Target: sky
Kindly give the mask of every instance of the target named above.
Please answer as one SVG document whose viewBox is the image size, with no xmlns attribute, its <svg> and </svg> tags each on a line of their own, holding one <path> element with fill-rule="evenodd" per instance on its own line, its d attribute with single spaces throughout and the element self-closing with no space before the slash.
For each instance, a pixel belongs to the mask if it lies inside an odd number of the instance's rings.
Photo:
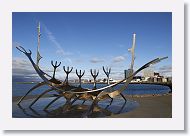
<svg viewBox="0 0 190 136">
<path fill-rule="evenodd" d="M 12 16 L 12 24 L 13 70 L 13 76 L 21 78 L 38 78 L 30 63 L 24 55 L 16 49 L 16 46 L 20 45 L 27 49 L 31 50 L 34 61 L 36 61 L 37 39 L 37 26 L 39 21 L 41 25 L 40 53 L 42 57 L 39 66 L 45 71 L 52 74 L 53 67 L 51 65 L 51 60 L 61 62 L 61 66 L 57 69 L 56 78 L 65 79 L 65 74 L 63 70 L 63 66 L 73 67 L 73 71 L 70 76 L 71 79 L 77 78 L 75 71 L 76 69 L 81 70 L 85 70 L 85 74 L 83 78 L 87 79 L 91 78 L 90 73 L 90 69 L 97 69 L 100 71 L 99 78 L 104 78 L 106 77 L 102 70 L 102 66 L 109 67 L 112 69 L 110 77 L 114 79 L 123 79 L 124 75 L 124 70 L 129 68 L 131 60 L 131 56 L 128 50 L 132 45 L 132 37 L 133 33 L 136 33 L 136 37 L 135 60 L 134 69 L 137 69 L 149 61 L 158 57 L 168 56 L 168 59 L 161 62 L 150 68 L 164 76 L 172 76 L 172 14 L 169 12 L 56 12 L 52 13 L 48 12 L 14 12 Z"/>
</svg>

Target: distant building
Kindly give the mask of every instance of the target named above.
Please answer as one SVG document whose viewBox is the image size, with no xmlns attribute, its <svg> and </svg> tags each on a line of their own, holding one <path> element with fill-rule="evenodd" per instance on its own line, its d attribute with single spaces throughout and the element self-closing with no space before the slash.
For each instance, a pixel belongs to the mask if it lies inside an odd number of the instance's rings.
<svg viewBox="0 0 190 136">
<path fill-rule="evenodd" d="M 127 76 L 127 70 L 124 70 L 124 77 L 126 80 Z"/>
<path fill-rule="evenodd" d="M 159 77 L 161 75 L 159 73 L 155 72 L 154 73 L 154 77 Z"/>
<path fill-rule="evenodd" d="M 146 77 L 154 77 L 154 73 L 152 69 L 148 68 L 144 70 L 143 71 L 143 76 Z"/>
<path fill-rule="evenodd" d="M 133 70 L 131 69 L 127 69 L 129 70 L 124 70 L 124 77 L 125 79 L 129 77 L 131 74 L 132 72 L 133 74 Z"/>
<path fill-rule="evenodd" d="M 74 80 L 75 83 L 79 83 L 79 80 L 77 79 Z"/>
<path fill-rule="evenodd" d="M 162 82 L 167 82 L 167 78 L 162 78 Z"/>
<path fill-rule="evenodd" d="M 157 83 L 166 82 L 171 82 L 172 78 L 171 77 L 167 77 L 167 78 L 163 76 L 159 75 L 161 74 L 157 72 L 154 72 L 152 69 L 148 68 L 144 70 L 143 73 L 144 79 L 143 77 L 142 82 L 159 82 Z"/>
<path fill-rule="evenodd" d="M 115 83 L 117 81 L 111 78 L 109 78 L 109 82 L 111 83 Z"/>
<path fill-rule="evenodd" d="M 81 79 L 81 82 L 84 83 L 88 83 L 89 82 L 88 79 Z"/>
<path fill-rule="evenodd" d="M 134 79 L 130 82 L 141 82 L 142 81 L 142 77 L 140 76 L 136 76 L 132 78 Z"/>
<path fill-rule="evenodd" d="M 75 82 L 74 78 L 73 80 L 69 80 L 69 83 L 75 83 Z"/>
<path fill-rule="evenodd" d="M 157 77 L 157 82 L 162 82 L 163 77 Z"/>
<path fill-rule="evenodd" d="M 167 78 L 167 82 L 172 82 L 172 77 L 167 77 L 166 80 Z"/>
<path fill-rule="evenodd" d="M 97 79 L 97 82 L 102 82 L 102 79 Z"/>
<path fill-rule="evenodd" d="M 154 80 L 155 82 L 154 77 L 150 77 L 146 78 L 147 80 L 145 81 L 150 82 L 154 82 Z"/>
</svg>

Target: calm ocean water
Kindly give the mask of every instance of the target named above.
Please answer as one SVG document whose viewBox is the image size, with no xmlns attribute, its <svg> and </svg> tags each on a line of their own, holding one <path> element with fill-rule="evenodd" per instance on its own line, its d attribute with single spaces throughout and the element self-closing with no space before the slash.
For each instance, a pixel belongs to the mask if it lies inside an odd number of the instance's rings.
<svg viewBox="0 0 190 136">
<path fill-rule="evenodd" d="M 158 85 L 139 84 L 130 84 L 127 88 L 123 93 L 124 94 L 134 94 L 132 95 L 139 94 L 164 94 L 169 92 L 170 90 L 170 88 L 166 86 Z M 15 82 L 13 82 L 13 96 L 22 96 L 31 88 L 35 85 L 37 84 L 19 84 Z M 43 86 L 30 93 L 30 95 L 34 95 L 39 94 L 48 89 L 50 87 L 46 86 Z M 83 87 L 87 88 L 91 88 L 94 86 L 91 84 L 83 84 L 82 88 Z M 97 84 L 97 88 L 99 88 L 105 86 L 105 84 Z M 114 88 L 116 89 L 118 88 L 123 84 L 121 84 L 119 85 L 118 86 Z M 55 93 L 54 91 L 53 93 Z"/>
</svg>

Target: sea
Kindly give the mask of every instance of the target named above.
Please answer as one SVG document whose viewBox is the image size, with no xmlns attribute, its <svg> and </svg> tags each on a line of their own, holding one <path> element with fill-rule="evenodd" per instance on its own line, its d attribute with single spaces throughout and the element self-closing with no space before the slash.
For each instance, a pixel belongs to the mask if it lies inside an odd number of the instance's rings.
<svg viewBox="0 0 190 136">
<path fill-rule="evenodd" d="M 123 94 L 127 95 L 136 95 L 153 94 L 165 94 L 169 92 L 170 90 L 170 88 L 166 86 L 161 85 L 147 84 L 129 84 L 127 88 L 123 91 Z M 13 82 L 12 85 L 13 85 L 12 88 L 13 91 L 12 92 L 13 97 L 16 96 L 21 96 L 25 95 L 28 90 L 37 84 L 38 83 L 29 83 L 31 84 L 21 83 Z M 30 93 L 30 95 L 37 95 L 41 93 L 49 88 L 48 86 L 41 86 Z M 85 88 L 93 88 L 93 84 L 83 84 L 82 87 Z M 107 85 L 105 84 L 97 84 L 97 88 L 101 88 L 102 87 Z M 117 89 L 123 85 L 124 84 L 120 84 L 113 89 Z M 55 92 L 51 92 L 50 94 L 55 94 Z M 72 85 L 78 86 L 78 84 L 74 84 Z"/>
</svg>

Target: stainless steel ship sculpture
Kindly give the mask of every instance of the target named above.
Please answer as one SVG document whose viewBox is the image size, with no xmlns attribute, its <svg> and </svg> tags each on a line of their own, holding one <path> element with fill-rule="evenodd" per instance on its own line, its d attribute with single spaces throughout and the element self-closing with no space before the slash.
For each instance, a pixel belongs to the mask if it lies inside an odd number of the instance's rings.
<svg viewBox="0 0 190 136">
<path fill-rule="evenodd" d="M 52 60 L 51 63 L 54 69 L 53 76 L 51 76 L 43 71 L 39 66 L 40 59 L 42 58 L 40 54 L 39 48 L 40 46 L 40 35 L 41 37 L 40 29 L 40 25 L 39 23 L 38 30 L 38 40 L 36 64 L 33 60 L 31 54 L 32 56 L 32 51 L 27 52 L 22 46 L 17 46 L 16 48 L 21 52 L 26 55 L 29 60 L 34 68 L 36 72 L 43 81 L 34 86 L 19 100 L 17 104 L 20 105 L 21 103 L 27 95 L 36 89 L 40 87 L 45 85 L 49 86 L 49 89 L 44 91 L 34 99 L 34 101 L 28 106 L 31 107 L 42 97 L 47 93 L 55 91 L 57 94 L 55 98 L 51 102 L 44 106 L 44 110 L 46 110 L 55 102 L 63 96 L 66 100 L 66 105 L 72 105 L 75 101 L 79 100 L 83 100 L 83 103 L 88 100 L 92 101 L 92 103 L 89 107 L 86 116 L 90 115 L 93 111 L 94 107 L 98 105 L 98 102 L 103 100 L 110 99 L 110 103 L 108 106 L 112 104 L 112 102 L 115 97 L 120 95 L 123 98 L 126 104 L 126 99 L 122 93 L 127 87 L 132 80 L 135 75 L 144 69 L 148 67 L 161 61 L 162 60 L 167 58 L 168 57 L 158 58 L 154 59 L 144 65 L 134 72 L 133 68 L 135 59 L 135 48 L 136 34 L 133 34 L 133 39 L 132 46 L 133 47 L 128 50 L 131 52 L 131 59 L 132 57 L 130 69 L 128 69 L 129 73 L 127 77 L 115 83 L 111 84 L 109 82 L 109 77 L 111 70 L 111 68 L 106 68 L 106 70 L 103 66 L 103 70 L 106 75 L 107 79 L 107 84 L 105 87 L 97 88 L 96 85 L 96 79 L 99 73 L 99 71 L 95 70 L 90 70 L 92 76 L 94 80 L 94 87 L 91 89 L 87 88 L 83 88 L 81 85 L 81 79 L 82 77 L 85 73 L 85 71 L 77 70 L 76 68 L 76 73 L 79 79 L 79 86 L 77 87 L 69 84 L 69 75 L 73 69 L 73 67 L 71 68 L 63 66 L 63 70 L 64 70 L 66 74 L 66 77 L 65 82 L 55 78 L 56 70 L 61 64 L 61 62 L 58 64 L 57 60 L 54 64 Z M 122 83 L 123 83 L 119 89 L 115 89 L 113 88 L 117 86 Z"/>
</svg>

